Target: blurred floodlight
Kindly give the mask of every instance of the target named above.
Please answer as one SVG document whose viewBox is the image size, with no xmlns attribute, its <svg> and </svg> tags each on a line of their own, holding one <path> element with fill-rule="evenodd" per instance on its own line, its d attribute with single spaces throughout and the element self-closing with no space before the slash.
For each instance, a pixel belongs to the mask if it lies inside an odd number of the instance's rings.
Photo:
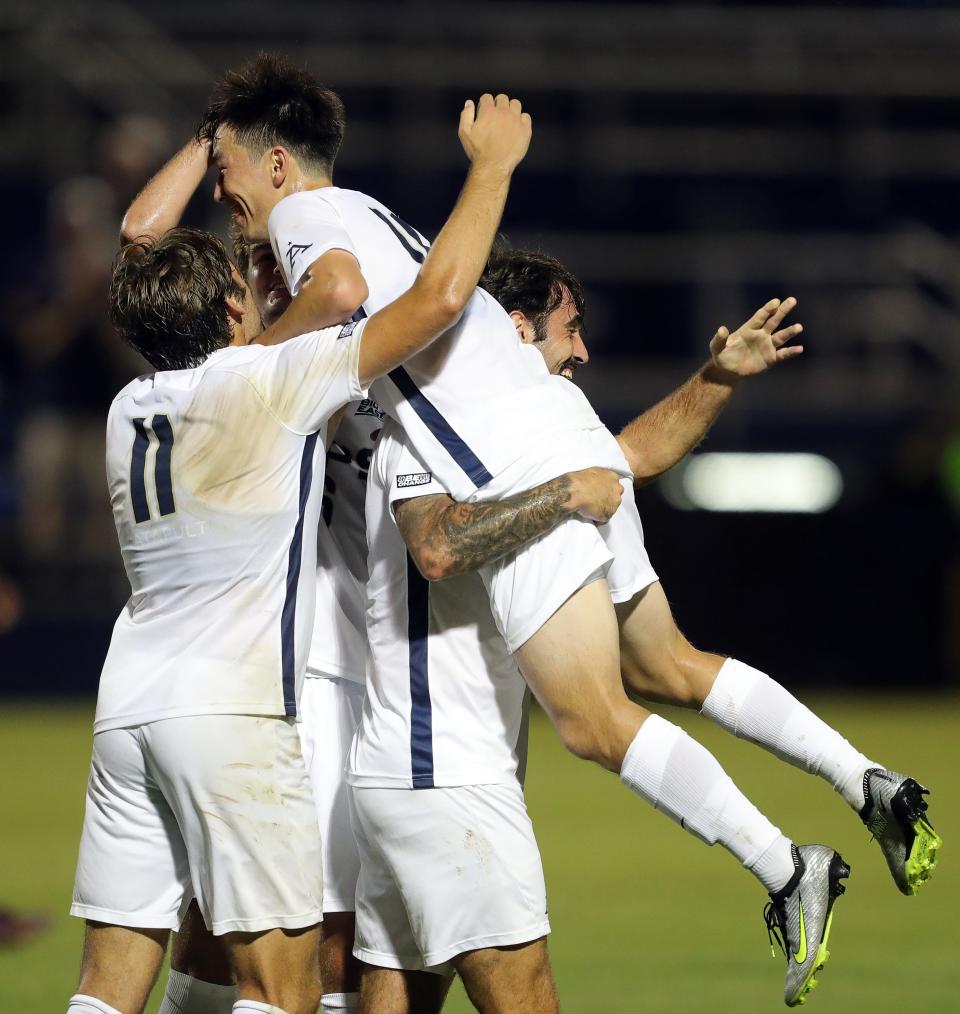
<svg viewBox="0 0 960 1014">
<path fill-rule="evenodd" d="M 842 475 L 835 463 L 820 455 L 809 453 L 704 453 L 690 457 L 667 476 L 663 485 L 664 496 L 674 506 L 682 509 L 732 512 L 820 513 L 829 510 L 839 501 L 843 488 Z"/>
</svg>

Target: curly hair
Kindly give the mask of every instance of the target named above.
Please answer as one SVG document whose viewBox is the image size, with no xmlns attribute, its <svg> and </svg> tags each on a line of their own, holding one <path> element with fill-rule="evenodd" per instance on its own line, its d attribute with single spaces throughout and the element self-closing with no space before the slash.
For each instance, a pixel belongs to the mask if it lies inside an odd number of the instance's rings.
<svg viewBox="0 0 960 1014">
<path fill-rule="evenodd" d="M 230 262 L 223 244 L 212 234 L 198 229 L 178 228 L 169 231 L 157 241 L 140 241 L 123 246 L 114 261 L 109 296 L 111 321 L 120 336 L 158 370 L 188 369 L 199 365 L 213 352 L 229 344 L 232 336 L 226 309 L 227 297 L 242 298 L 245 291 L 232 274 Z"/>
<path fill-rule="evenodd" d="M 520 311 L 533 323 L 535 330 L 540 330 L 547 318 L 564 300 L 564 290 L 568 290 L 579 315 L 583 316 L 585 303 L 583 285 L 559 260 L 543 252 L 511 248 L 501 238 L 494 247 L 479 284 L 496 299 L 508 312 Z"/>
<path fill-rule="evenodd" d="M 213 140 L 219 127 L 226 124 L 234 131 L 237 141 L 258 158 L 271 146 L 282 145 L 308 166 L 330 175 L 345 133 L 345 117 L 343 103 L 337 94 L 323 85 L 308 71 L 293 66 L 281 55 L 262 52 L 237 70 L 231 70 L 214 86 L 207 109 L 197 133 L 199 141 Z"/>
</svg>

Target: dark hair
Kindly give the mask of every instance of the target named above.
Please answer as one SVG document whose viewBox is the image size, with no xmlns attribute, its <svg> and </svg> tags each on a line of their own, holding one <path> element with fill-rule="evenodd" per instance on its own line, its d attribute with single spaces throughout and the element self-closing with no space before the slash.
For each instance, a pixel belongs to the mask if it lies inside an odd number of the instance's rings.
<svg viewBox="0 0 960 1014">
<path fill-rule="evenodd" d="M 303 162 L 330 175 L 344 135 L 345 117 L 343 104 L 338 95 L 324 86 L 308 71 L 293 67 L 284 57 L 277 54 L 262 53 L 237 70 L 228 71 L 213 89 L 207 111 L 198 130 L 198 140 L 212 140 L 221 124 L 232 128 L 239 143 L 258 156 L 274 145 L 283 145 Z"/>
<path fill-rule="evenodd" d="M 542 252 L 510 248 L 500 239 L 494 247 L 479 284 L 495 298 L 508 311 L 521 311 L 539 330 L 548 316 L 564 301 L 564 289 L 568 290 L 579 315 L 583 315 L 585 303 L 582 284 L 559 260 Z"/>
<path fill-rule="evenodd" d="M 213 352 L 229 344 L 232 336 L 226 309 L 227 297 L 242 298 L 245 291 L 232 275 L 230 262 L 223 244 L 212 234 L 199 229 L 177 228 L 168 232 L 156 242 L 143 241 L 124 245 L 114 261 L 110 289 L 110 317 L 119 335 L 159 370 L 184 369 L 198 366 Z"/>
<path fill-rule="evenodd" d="M 251 246 L 244 238 L 241 231 L 237 228 L 231 229 L 231 237 L 235 263 L 238 271 L 242 277 L 246 278 L 250 265 Z"/>
</svg>

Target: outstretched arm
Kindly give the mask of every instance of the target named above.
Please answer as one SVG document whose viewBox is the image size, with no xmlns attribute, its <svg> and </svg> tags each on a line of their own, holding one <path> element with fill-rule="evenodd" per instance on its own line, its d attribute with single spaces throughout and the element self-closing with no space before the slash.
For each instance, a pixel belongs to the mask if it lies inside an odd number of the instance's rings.
<svg viewBox="0 0 960 1014">
<path fill-rule="evenodd" d="M 780 329 L 783 319 L 796 305 L 796 299 L 790 297 L 783 301 L 772 300 L 759 310 L 740 328 L 732 334 L 724 327 L 719 328 L 710 343 L 711 360 L 678 389 L 624 427 L 617 439 L 639 485 L 650 482 L 677 463 L 701 441 L 743 377 L 764 372 L 774 364 L 802 354 L 802 346 L 785 347 L 785 343 L 803 331 L 801 323 Z"/>
<path fill-rule="evenodd" d="M 551 530 L 562 521 L 576 515 L 601 523 L 606 522 L 619 506 L 623 487 L 616 473 L 598 467 L 562 475 L 530 490 L 499 501 L 461 504 L 442 492 L 395 502 L 394 513 L 401 535 L 418 569 L 427 580 L 434 581 L 474 571 L 484 564 L 502 557 Z"/>
<path fill-rule="evenodd" d="M 192 139 L 167 162 L 147 183 L 128 208 L 121 225 L 121 243 L 134 242 L 143 239 L 156 240 L 178 225 L 189 202 L 207 172 L 209 156 L 209 143 Z"/>
</svg>

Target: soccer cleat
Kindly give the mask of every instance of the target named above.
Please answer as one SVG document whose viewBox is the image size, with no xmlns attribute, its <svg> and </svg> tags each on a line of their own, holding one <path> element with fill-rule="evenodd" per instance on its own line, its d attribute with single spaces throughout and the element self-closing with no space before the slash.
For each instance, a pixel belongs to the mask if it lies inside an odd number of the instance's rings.
<svg viewBox="0 0 960 1014">
<path fill-rule="evenodd" d="M 770 894 L 771 900 L 764 909 L 764 917 L 772 952 L 774 940 L 784 953 L 787 961 L 784 1002 L 791 1007 L 803 1004 L 808 993 L 817 985 L 816 974 L 830 957 L 827 945 L 832 921 L 834 901 L 846 890 L 842 880 L 849 876 L 850 869 L 837 852 L 824 845 L 792 846 L 796 870 L 783 890 Z"/>
<path fill-rule="evenodd" d="M 865 803 L 860 812 L 861 819 L 878 843 L 885 857 L 897 887 L 905 895 L 915 895 L 922 884 L 933 875 L 942 841 L 926 817 L 927 803 L 922 797 L 929 791 L 913 779 L 896 772 L 879 768 L 872 768 L 865 773 L 863 782 Z"/>
</svg>

